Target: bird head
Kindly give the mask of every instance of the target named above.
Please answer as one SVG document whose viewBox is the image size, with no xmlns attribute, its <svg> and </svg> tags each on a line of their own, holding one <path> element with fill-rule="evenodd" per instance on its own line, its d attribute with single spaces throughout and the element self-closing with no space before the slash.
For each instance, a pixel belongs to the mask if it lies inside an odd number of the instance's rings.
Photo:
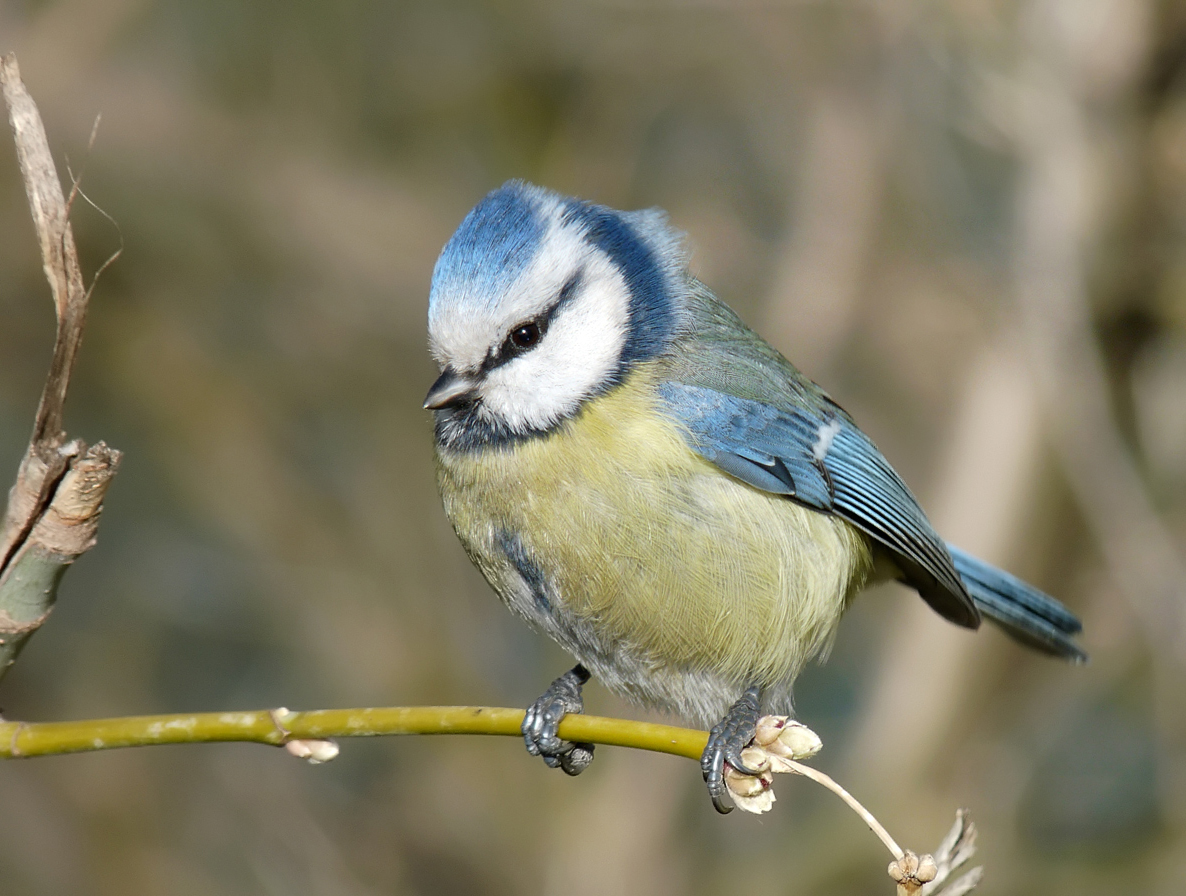
<svg viewBox="0 0 1186 896">
<path fill-rule="evenodd" d="M 489 194 L 469 213 L 444 248 L 435 266 L 429 301 L 429 346 L 442 371 L 424 404 L 437 412 L 438 430 L 448 441 L 516 438 L 546 432 L 575 414 L 584 402 L 620 384 L 633 366 L 661 354 L 677 330 L 688 279 L 681 236 L 668 228 L 664 214 L 656 210 L 626 213 L 567 197 L 514 180 Z"/>
</svg>

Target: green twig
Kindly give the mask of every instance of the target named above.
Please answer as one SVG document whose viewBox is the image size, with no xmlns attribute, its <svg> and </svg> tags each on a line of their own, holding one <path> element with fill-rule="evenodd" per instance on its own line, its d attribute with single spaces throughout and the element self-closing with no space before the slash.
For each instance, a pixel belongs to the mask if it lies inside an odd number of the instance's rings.
<svg viewBox="0 0 1186 896">
<path fill-rule="evenodd" d="M 486 707 L 390 707 L 290 712 L 285 709 L 130 717 L 62 722 L 0 722 L 0 758 L 22 758 L 160 744 L 227 742 L 254 742 L 279 746 L 294 740 L 393 735 L 464 734 L 519 736 L 524 710 Z M 566 716 L 559 725 L 559 736 L 569 740 L 635 748 L 698 759 L 706 746 L 707 733 L 671 726 L 576 714 Z"/>
</svg>

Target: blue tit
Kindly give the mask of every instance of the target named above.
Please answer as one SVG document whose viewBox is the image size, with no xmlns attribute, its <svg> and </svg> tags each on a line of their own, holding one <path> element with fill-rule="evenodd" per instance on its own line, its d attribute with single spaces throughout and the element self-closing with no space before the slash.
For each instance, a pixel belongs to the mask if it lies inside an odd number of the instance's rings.
<svg viewBox="0 0 1186 896">
<path fill-rule="evenodd" d="M 620 212 L 514 180 L 489 194 L 466 216 L 435 265 L 427 314 L 431 350 L 441 370 L 424 403 L 434 411 L 438 480 L 444 508 L 467 554 L 509 608 L 559 643 L 579 664 L 554 682 L 528 711 L 522 728 L 529 752 L 574 775 L 592 760 L 592 746 L 560 740 L 556 727 L 565 713 L 582 711 L 581 688 L 592 674 L 614 693 L 713 729 L 701 765 L 715 807 L 727 812 L 722 777 L 726 763 L 745 772 L 740 756 L 761 712 L 790 713 L 793 680 L 810 658 L 825 654 L 851 598 L 868 585 L 893 577 L 911 587 L 946 620 L 974 630 L 985 616 L 1030 648 L 1081 662 L 1086 656 L 1072 639 L 1082 625 L 1064 606 L 1026 583 L 942 541 L 897 473 L 847 413 L 746 325 L 690 273 L 682 238 L 658 210 Z"/>
</svg>

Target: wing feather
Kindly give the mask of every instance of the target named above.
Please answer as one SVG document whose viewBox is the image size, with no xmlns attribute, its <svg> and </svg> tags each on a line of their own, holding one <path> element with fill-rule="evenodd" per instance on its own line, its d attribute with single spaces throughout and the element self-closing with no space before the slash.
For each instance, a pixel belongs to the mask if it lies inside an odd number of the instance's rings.
<svg viewBox="0 0 1186 896">
<path fill-rule="evenodd" d="M 959 576 L 944 542 L 938 537 L 913 495 L 873 443 L 839 408 L 829 402 L 782 408 L 697 385 L 668 381 L 658 387 L 666 411 L 684 426 L 692 448 L 732 476 L 756 488 L 786 496 L 816 510 L 833 513 L 856 526 L 889 550 L 906 580 L 946 619 L 972 629 L 980 623 L 979 615 Z"/>
</svg>

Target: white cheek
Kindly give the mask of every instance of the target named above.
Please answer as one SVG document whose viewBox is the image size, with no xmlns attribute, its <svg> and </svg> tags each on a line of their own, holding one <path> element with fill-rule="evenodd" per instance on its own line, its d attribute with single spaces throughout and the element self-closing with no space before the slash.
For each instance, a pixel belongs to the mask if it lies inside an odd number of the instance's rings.
<svg viewBox="0 0 1186 896">
<path fill-rule="evenodd" d="M 628 322 L 627 287 L 617 271 L 607 264 L 596 264 L 586 271 L 586 286 L 570 305 L 560 311 L 537 348 L 490 373 L 482 391 L 483 404 L 487 414 L 516 430 L 547 428 L 575 412 L 583 400 L 602 386 L 615 370 L 626 338 Z"/>
</svg>

